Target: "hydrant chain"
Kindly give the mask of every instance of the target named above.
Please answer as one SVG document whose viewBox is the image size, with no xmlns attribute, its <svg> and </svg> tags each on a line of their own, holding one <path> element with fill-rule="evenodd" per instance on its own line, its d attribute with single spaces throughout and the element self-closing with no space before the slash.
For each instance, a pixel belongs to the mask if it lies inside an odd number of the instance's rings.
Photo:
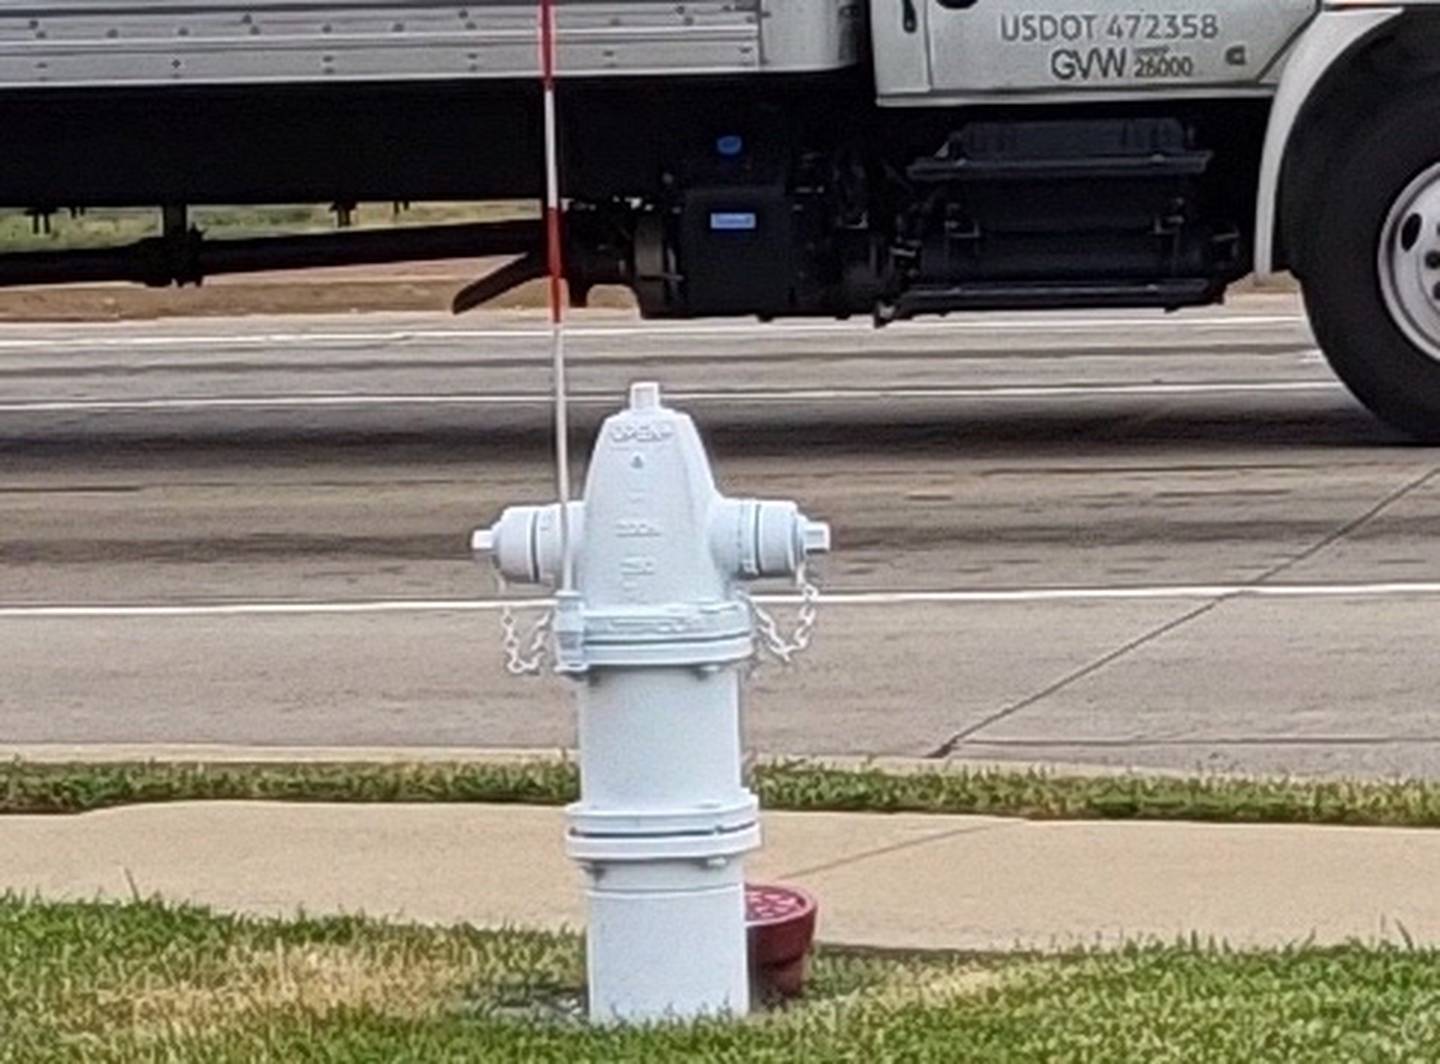
<svg viewBox="0 0 1440 1064">
<path fill-rule="evenodd" d="M 740 592 L 751 608 L 763 648 L 782 664 L 792 665 L 795 657 L 810 645 L 818 618 L 819 589 L 815 582 L 809 579 L 803 565 L 797 574 L 796 582 L 801 591 L 801 603 L 797 613 L 796 626 L 788 638 L 782 633 L 775 618 L 746 592 Z"/>
<path fill-rule="evenodd" d="M 502 573 L 496 568 L 494 574 L 498 596 L 501 600 L 500 621 L 502 633 L 502 646 L 507 674 L 519 676 L 540 675 L 544 663 L 554 614 L 553 610 L 547 609 L 531 628 L 527 638 L 522 639 L 514 609 L 505 598 L 507 585 Z"/>
</svg>

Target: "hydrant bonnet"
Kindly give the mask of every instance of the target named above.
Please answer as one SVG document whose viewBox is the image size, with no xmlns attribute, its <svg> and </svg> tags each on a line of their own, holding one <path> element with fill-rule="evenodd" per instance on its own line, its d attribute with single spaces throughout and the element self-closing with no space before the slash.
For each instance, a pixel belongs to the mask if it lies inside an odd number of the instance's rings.
<svg viewBox="0 0 1440 1064">
<path fill-rule="evenodd" d="M 592 666 L 712 665 L 748 659 L 754 650 L 751 610 L 737 588 L 740 580 L 797 574 L 810 554 L 829 549 L 829 526 L 806 519 L 792 501 L 725 498 L 716 488 L 703 445 L 690 416 L 662 405 L 659 386 L 649 381 L 632 386 L 629 407 L 604 421 L 590 466 L 583 502 L 570 503 L 569 527 L 580 601 L 564 601 L 557 629 L 570 635 L 559 668 L 577 674 Z M 514 582 L 557 586 L 562 562 L 559 505 L 509 507 L 493 527 L 473 535 L 474 550 L 491 554 L 500 573 Z"/>
</svg>

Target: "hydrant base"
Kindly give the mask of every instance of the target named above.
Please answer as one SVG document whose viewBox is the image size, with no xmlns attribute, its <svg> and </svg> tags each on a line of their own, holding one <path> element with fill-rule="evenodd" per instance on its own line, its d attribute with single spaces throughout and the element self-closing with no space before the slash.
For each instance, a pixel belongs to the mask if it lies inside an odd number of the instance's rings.
<svg viewBox="0 0 1440 1064">
<path fill-rule="evenodd" d="M 655 867 L 666 885 L 661 889 L 643 889 L 644 866 L 626 866 L 623 884 L 615 883 L 607 868 L 592 869 L 588 891 L 587 963 L 590 1018 L 595 1023 L 651 1022 L 709 1016 L 743 1016 L 749 1012 L 750 992 L 743 871 L 739 858 L 707 864 L 699 862 L 667 862 Z"/>
</svg>

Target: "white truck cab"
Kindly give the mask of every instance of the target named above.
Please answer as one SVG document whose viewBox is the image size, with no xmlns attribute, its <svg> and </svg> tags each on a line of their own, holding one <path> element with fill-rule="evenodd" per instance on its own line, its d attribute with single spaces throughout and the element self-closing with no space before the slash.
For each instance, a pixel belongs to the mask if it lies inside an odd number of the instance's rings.
<svg viewBox="0 0 1440 1064">
<path fill-rule="evenodd" d="M 1151 92 L 1158 85 L 1186 92 L 1261 91 L 1267 75 L 1273 72 L 1292 43 L 1319 12 L 1319 0 L 1150 0 L 1133 4 L 1067 0 L 1036 3 L 1025 0 L 903 0 L 875 5 L 888 10 L 888 18 L 872 20 L 877 56 L 877 92 L 881 103 L 941 106 L 983 102 L 1013 95 L 1073 99 L 1076 93 L 1117 98 L 1136 91 Z"/>
<path fill-rule="evenodd" d="M 1440 0 L 558 0 L 562 140 L 571 298 L 581 303 L 595 284 L 628 284 L 646 316 L 872 316 L 879 323 L 962 310 L 1120 306 L 1181 307 L 1217 301 L 1242 276 L 1289 270 L 1300 279 L 1318 338 L 1339 374 L 1376 413 L 1415 438 L 1440 440 Z M 0 202 L 34 210 L 122 204 L 162 208 L 166 234 L 133 247 L 94 252 L 0 254 L 0 283 L 109 279 L 191 284 L 214 272 L 413 257 L 510 253 L 514 260 L 458 297 L 468 307 L 541 272 L 539 225 L 526 223 L 237 242 L 211 241 L 187 223 L 186 206 L 198 203 L 533 198 L 541 191 L 535 4 L 530 0 L 58 0 L 45 4 L 0 0 L 0 118 L 9 150 L 0 174 Z"/>
</svg>

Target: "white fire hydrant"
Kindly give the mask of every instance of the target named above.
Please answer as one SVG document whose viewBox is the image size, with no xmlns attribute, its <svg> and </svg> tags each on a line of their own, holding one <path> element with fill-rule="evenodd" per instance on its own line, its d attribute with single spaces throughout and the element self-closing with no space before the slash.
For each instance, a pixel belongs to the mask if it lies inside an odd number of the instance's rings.
<svg viewBox="0 0 1440 1064">
<path fill-rule="evenodd" d="M 567 852 L 585 871 L 588 899 L 587 952 L 589 1015 L 597 1023 L 747 1013 L 750 1003 L 742 856 L 761 845 L 757 800 L 742 781 L 739 700 L 741 667 L 755 652 L 754 618 L 741 581 L 797 574 L 810 554 L 829 550 L 829 527 L 803 517 L 793 502 L 726 498 L 717 492 L 706 452 L 690 416 L 662 406 L 658 384 L 633 384 L 627 409 L 605 420 L 592 456 L 583 501 L 570 503 L 567 516 L 576 590 L 557 601 L 554 629 L 556 669 L 580 680 L 578 741 L 582 798 L 568 808 Z M 509 507 L 494 527 L 476 531 L 471 544 L 510 580 L 557 587 L 562 569 L 560 505 Z"/>
</svg>

